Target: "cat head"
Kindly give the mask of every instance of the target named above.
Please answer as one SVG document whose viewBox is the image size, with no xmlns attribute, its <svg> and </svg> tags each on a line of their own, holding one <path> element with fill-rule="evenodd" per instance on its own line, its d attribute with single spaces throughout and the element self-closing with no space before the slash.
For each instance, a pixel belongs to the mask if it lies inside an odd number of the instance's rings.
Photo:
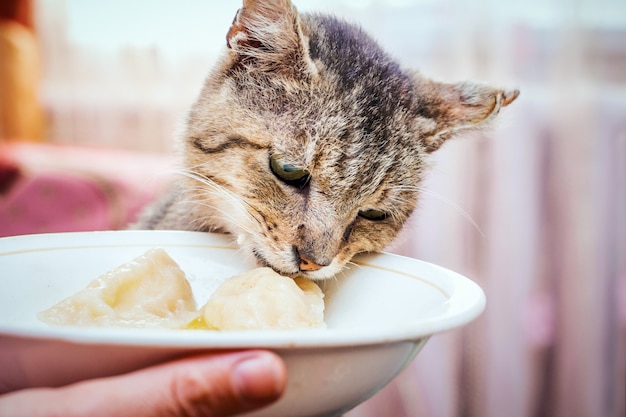
<svg viewBox="0 0 626 417">
<path fill-rule="evenodd" d="M 184 195 L 193 213 L 193 229 L 226 231 L 236 236 L 242 248 L 255 256 L 258 262 L 284 274 L 303 274 L 316 280 L 331 277 L 341 270 L 356 253 L 380 250 L 392 242 L 415 207 L 428 156 L 456 133 L 482 126 L 517 97 L 518 91 L 506 91 L 475 83 L 441 83 L 402 68 L 359 28 L 329 16 L 300 14 L 289 0 L 245 1 L 238 12 L 226 37 L 227 49 L 222 59 L 210 74 L 196 103 L 192 107 L 184 135 L 187 176 Z"/>
</svg>

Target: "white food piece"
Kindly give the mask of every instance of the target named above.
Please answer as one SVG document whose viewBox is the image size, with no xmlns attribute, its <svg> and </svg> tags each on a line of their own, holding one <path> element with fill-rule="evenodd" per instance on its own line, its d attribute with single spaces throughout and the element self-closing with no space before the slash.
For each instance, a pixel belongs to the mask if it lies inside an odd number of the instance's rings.
<svg viewBox="0 0 626 417">
<path fill-rule="evenodd" d="M 224 282 L 213 294 L 202 310 L 203 317 L 209 328 L 220 330 L 286 330 L 312 328 L 325 328 L 324 317 L 324 294 L 317 284 L 305 278 L 292 278 L 283 276 L 275 272 L 270 268 L 256 268 L 233 277 Z"/>
<path fill-rule="evenodd" d="M 162 249 L 152 249 L 141 256 L 106 273 L 94 280 L 84 289 L 39 314 L 39 318 L 48 324 L 59 325 L 180 328 L 197 316 L 197 309 L 190 285 L 177 263 Z"/>
</svg>

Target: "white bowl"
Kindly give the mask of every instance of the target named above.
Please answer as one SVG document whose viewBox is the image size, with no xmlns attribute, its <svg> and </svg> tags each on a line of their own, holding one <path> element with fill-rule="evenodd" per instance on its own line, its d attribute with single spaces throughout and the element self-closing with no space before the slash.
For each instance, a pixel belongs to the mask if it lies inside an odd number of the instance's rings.
<svg viewBox="0 0 626 417">
<path fill-rule="evenodd" d="M 0 390 L 8 391 L 30 387 L 59 386 L 84 379 L 119 374 L 164 361 L 177 356 L 216 349 L 263 348 L 273 350 L 285 360 L 288 372 L 287 392 L 278 403 L 248 416 L 293 417 L 293 410 L 298 410 L 299 417 L 340 415 L 370 397 L 383 387 L 411 361 L 431 335 L 466 324 L 478 316 L 485 307 L 484 293 L 475 283 L 460 275 L 429 263 L 390 254 L 371 254 L 357 257 L 349 270 L 334 279 L 322 283 L 326 298 L 326 330 L 220 332 L 101 328 L 50 327 L 37 319 L 38 312 L 75 293 L 99 275 L 155 247 L 163 247 L 187 274 L 199 304 L 203 304 L 221 280 L 256 266 L 246 261 L 226 236 L 201 233 L 166 231 L 118 231 L 32 235 L 0 239 Z"/>
</svg>

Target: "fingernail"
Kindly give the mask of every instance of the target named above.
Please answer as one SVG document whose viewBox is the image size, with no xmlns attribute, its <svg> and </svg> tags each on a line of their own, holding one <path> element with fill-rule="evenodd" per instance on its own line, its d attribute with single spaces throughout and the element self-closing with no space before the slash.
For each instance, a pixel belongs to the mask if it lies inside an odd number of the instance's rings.
<svg viewBox="0 0 626 417">
<path fill-rule="evenodd" d="M 277 360 L 269 354 L 260 354 L 246 358 L 236 364 L 232 375 L 234 387 L 238 392 L 241 398 L 247 401 L 257 403 L 266 403 L 277 399 L 283 392 L 285 385 L 284 371 Z"/>
</svg>

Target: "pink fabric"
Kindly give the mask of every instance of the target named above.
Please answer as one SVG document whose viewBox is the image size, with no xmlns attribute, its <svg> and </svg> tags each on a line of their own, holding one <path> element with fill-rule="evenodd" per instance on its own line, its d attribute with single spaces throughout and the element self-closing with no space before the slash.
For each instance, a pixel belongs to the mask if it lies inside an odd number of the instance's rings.
<svg viewBox="0 0 626 417">
<path fill-rule="evenodd" d="M 0 236 L 7 236 L 34 233 L 103 230 L 111 226 L 111 215 L 109 201 L 102 187 L 95 181 L 89 178 L 61 173 L 36 174 L 33 178 L 24 177 L 15 183 L 9 192 L 0 202 Z"/>
<path fill-rule="evenodd" d="M 160 193 L 169 180 L 172 162 L 170 157 L 107 149 L 18 143 L 0 145 L 0 236 L 41 233 L 121 229 L 133 222 L 140 211 Z"/>
</svg>

